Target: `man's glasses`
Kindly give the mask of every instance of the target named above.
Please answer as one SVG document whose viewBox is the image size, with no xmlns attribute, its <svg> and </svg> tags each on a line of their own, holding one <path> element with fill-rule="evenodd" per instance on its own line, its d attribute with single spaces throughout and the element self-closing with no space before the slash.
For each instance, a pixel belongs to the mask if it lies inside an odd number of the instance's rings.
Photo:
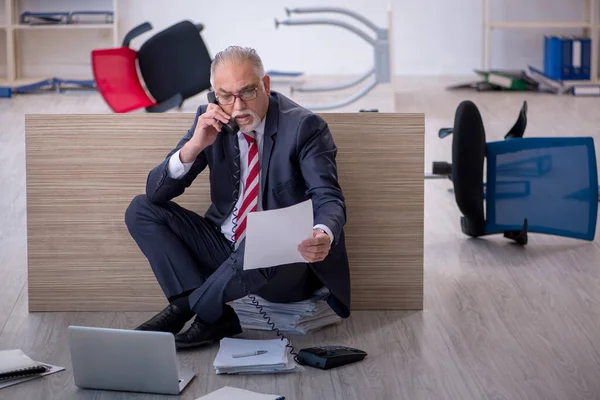
<svg viewBox="0 0 600 400">
<path fill-rule="evenodd" d="M 243 102 L 254 100 L 257 96 L 257 92 L 258 88 L 252 89 L 240 92 L 238 95 L 232 94 L 225 94 L 217 96 L 217 100 L 220 105 L 230 105 L 235 102 L 236 98 L 240 98 Z"/>
</svg>

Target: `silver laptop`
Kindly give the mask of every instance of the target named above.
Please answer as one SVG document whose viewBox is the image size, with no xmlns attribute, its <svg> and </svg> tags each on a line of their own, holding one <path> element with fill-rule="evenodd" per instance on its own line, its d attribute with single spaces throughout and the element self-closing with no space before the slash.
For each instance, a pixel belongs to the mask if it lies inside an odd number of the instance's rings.
<svg viewBox="0 0 600 400">
<path fill-rule="evenodd" d="M 171 333 L 74 326 L 68 326 L 68 338 L 75 384 L 80 388 L 177 395 L 181 393 L 195 375 L 193 372 L 179 372 L 179 364 L 176 354 L 174 337 Z"/>
</svg>

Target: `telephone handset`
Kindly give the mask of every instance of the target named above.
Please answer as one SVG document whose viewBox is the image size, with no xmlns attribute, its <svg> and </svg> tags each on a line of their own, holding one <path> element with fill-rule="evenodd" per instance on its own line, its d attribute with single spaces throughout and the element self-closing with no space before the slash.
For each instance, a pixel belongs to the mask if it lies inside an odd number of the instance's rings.
<svg viewBox="0 0 600 400">
<path fill-rule="evenodd" d="M 227 124 L 223 124 L 222 129 L 225 132 L 231 134 L 235 134 L 239 131 L 239 127 L 237 123 L 234 118 L 231 118 L 229 122 Z M 208 99 L 209 102 L 218 105 L 218 102 L 215 95 L 214 91 L 209 91 L 207 95 Z"/>
</svg>

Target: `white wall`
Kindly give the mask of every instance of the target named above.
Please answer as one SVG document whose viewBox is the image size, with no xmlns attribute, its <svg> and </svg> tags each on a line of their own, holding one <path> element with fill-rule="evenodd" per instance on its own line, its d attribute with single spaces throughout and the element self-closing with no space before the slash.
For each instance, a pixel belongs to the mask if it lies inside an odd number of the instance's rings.
<svg viewBox="0 0 600 400">
<path fill-rule="evenodd" d="M 482 0 L 432 0 L 428 1 L 412 0 L 393 0 L 395 40 L 394 50 L 396 73 L 407 75 L 456 75 L 469 74 L 473 69 L 481 67 L 482 19 Z M 545 29 L 520 29 L 518 30 L 497 30 L 492 33 L 491 68 L 521 69 L 533 64 L 543 68 L 543 34 L 575 34 L 580 32 L 570 29 L 549 30 Z M 565 20 L 582 18 L 582 0 L 492 0 L 492 20 Z M 558 11 L 550 11 L 549 7 L 556 7 Z"/>
<path fill-rule="evenodd" d="M 311 74 L 335 74 L 360 73 L 372 65 L 372 50 L 361 38 L 338 27 L 324 26 L 282 26 L 275 30 L 273 20 L 286 18 L 284 8 L 319 6 L 344 7 L 362 14 L 380 26 L 387 26 L 387 7 L 391 1 L 393 17 L 392 38 L 395 72 L 404 75 L 445 75 L 468 74 L 481 63 L 482 15 L 482 0 L 322 0 L 298 0 L 294 1 L 266 0 L 251 2 L 236 0 L 221 3 L 193 0 L 173 0 L 170 7 L 163 7 L 164 0 L 145 0 L 143 11 L 139 0 L 121 1 L 123 29 L 129 29 L 142 20 L 150 20 L 158 28 L 166 27 L 173 21 L 188 17 L 206 24 L 204 38 L 213 53 L 233 43 L 256 47 L 268 68 L 304 71 Z M 492 35 L 492 67 L 505 68 L 526 68 L 528 63 L 543 66 L 543 37 L 544 33 L 575 34 L 578 30 L 566 29 L 553 30 L 537 29 L 494 31 Z M 492 0 L 492 18 L 498 20 L 559 20 L 582 18 L 582 0 Z M 295 14 L 289 19 L 312 18 L 332 18 L 353 21 L 336 14 Z M 558 11 L 549 11 L 550 7 L 556 7 Z"/>
<path fill-rule="evenodd" d="M 191 0 L 172 0 L 169 7 L 164 6 L 165 0 L 135 1 L 122 1 L 122 27 L 125 32 L 144 20 L 151 21 L 155 29 L 162 29 L 181 19 L 189 19 L 206 24 L 203 36 L 212 55 L 232 44 L 254 47 L 260 54 L 267 69 L 278 69 L 290 71 L 303 71 L 310 74 L 352 74 L 365 71 L 372 66 L 372 50 L 366 42 L 354 34 L 341 28 L 321 25 L 299 26 L 281 26 L 276 30 L 274 20 L 288 19 L 284 8 L 323 6 L 345 7 L 358 11 L 376 24 L 382 26 L 387 26 L 387 8 L 388 0 L 308 0 L 294 1 L 268 0 L 252 1 L 233 0 L 220 2 Z M 295 20 L 313 18 L 325 19 L 332 18 L 349 22 L 354 20 L 339 14 L 295 14 L 289 18 Z M 133 44 L 141 42 L 152 34 L 149 33 Z"/>
<path fill-rule="evenodd" d="M 254 46 L 263 58 L 267 69 L 302 71 L 309 74 L 356 74 L 364 71 L 372 65 L 372 50 L 361 38 L 340 28 L 328 26 L 281 26 L 275 30 L 274 20 L 287 18 L 284 7 L 333 6 L 348 8 L 360 13 L 379 25 L 386 25 L 388 2 L 392 1 L 393 13 L 392 39 L 395 73 L 403 75 L 455 75 L 470 74 L 473 69 L 481 66 L 481 0 L 475 0 L 285 0 L 261 0 L 253 2 L 237 0 L 219 2 L 203 0 L 120 0 L 121 37 L 131 28 L 144 21 L 151 21 L 155 29 L 132 43 L 135 48 L 152 34 L 182 19 L 189 19 L 206 24 L 203 36 L 212 55 L 231 44 Z M 46 35 L 30 34 L 22 54 L 29 74 L 41 75 L 47 67 L 50 75 L 80 75 L 89 71 L 89 51 L 94 48 L 111 45 L 104 34 L 88 32 L 83 37 L 86 45 L 75 45 L 73 31 Z M 527 30 L 495 31 L 492 38 L 492 68 L 526 68 L 528 63 L 543 67 L 543 35 L 548 33 L 573 34 L 579 31 L 570 29 L 556 30 L 531 29 Z M 556 19 L 561 20 L 582 18 L 582 0 L 491 0 L 494 4 L 492 14 L 494 19 Z M 53 9 L 75 4 L 77 8 L 85 8 L 85 0 L 26 0 L 30 4 Z M 334 18 L 352 22 L 352 20 L 335 14 L 320 15 L 298 14 L 290 18 Z M 88 0 L 96 8 L 112 3 L 112 0 Z M 71 50 L 70 56 L 55 52 L 62 47 Z M 557 6 L 558 12 L 549 11 L 550 6 Z"/>
</svg>

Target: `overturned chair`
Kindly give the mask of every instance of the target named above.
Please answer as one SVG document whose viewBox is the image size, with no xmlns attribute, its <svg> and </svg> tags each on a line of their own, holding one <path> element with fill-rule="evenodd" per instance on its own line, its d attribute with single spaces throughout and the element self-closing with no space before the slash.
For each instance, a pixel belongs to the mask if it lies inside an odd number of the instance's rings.
<svg viewBox="0 0 600 400">
<path fill-rule="evenodd" d="M 94 80 L 99 92 L 109 107 L 116 113 L 125 113 L 144 108 L 147 112 L 161 113 L 177 107 L 181 107 L 185 100 L 210 88 L 210 70 L 211 58 L 201 35 L 204 25 L 185 20 L 158 32 L 143 43 L 138 51 L 130 48 L 131 40 L 154 29 L 149 22 L 138 25 L 126 34 L 120 47 L 94 50 L 90 53 Z"/>
<path fill-rule="evenodd" d="M 517 122 L 501 141 L 487 142 L 481 115 L 476 105 L 470 101 L 464 101 L 457 107 L 453 128 L 440 129 L 440 138 L 452 135 L 452 163 L 433 162 L 433 174 L 450 178 L 453 184 L 456 203 L 462 214 L 461 221 L 462 232 L 469 236 L 474 237 L 503 233 L 506 237 L 524 246 L 528 240 L 528 232 L 562 236 L 590 241 L 594 240 L 597 220 L 598 202 L 598 178 L 594 142 L 592 137 L 523 137 L 527 123 L 527 102 L 523 103 Z M 484 162 L 486 169 L 486 182 L 484 183 Z"/>
</svg>

